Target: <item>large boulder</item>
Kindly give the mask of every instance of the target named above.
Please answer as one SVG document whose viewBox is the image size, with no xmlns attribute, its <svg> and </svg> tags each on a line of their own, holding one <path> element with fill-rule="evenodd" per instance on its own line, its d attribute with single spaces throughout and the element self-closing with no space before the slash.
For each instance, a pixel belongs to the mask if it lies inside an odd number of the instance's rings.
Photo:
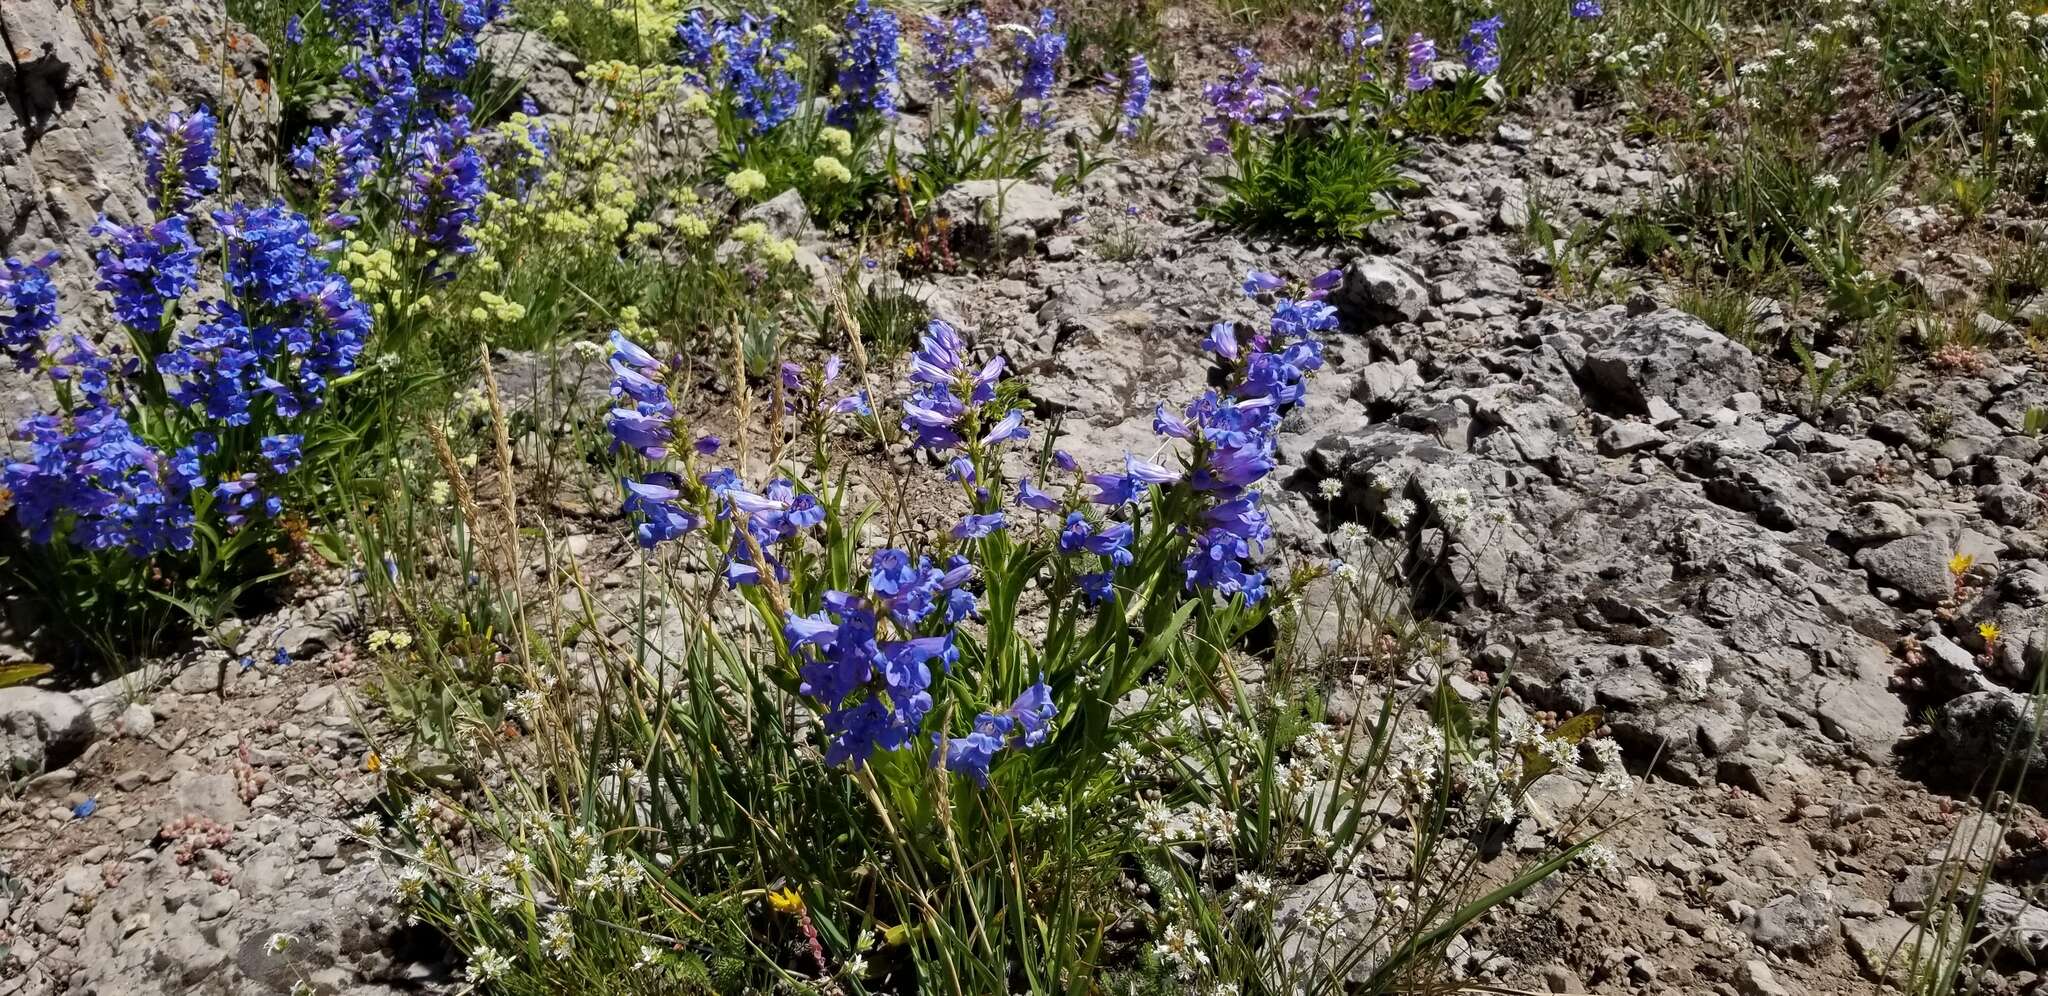
<svg viewBox="0 0 2048 996">
<path fill-rule="evenodd" d="M 8 777 L 26 777 L 60 766 L 79 755 L 94 740 L 97 731 L 86 706 L 69 694 L 29 687 L 0 688 L 0 766 Z"/>
<path fill-rule="evenodd" d="M 1589 400 L 1629 414 L 1650 415 L 1652 399 L 1660 399 L 1688 418 L 1720 409 L 1735 394 L 1762 390 L 1760 363 L 1751 352 L 1687 313 L 1666 308 L 1629 318 L 1619 305 L 1593 313 L 1594 325 L 1584 333 L 1586 351 L 1581 372 Z"/>
<path fill-rule="evenodd" d="M 1044 186 L 1018 179 L 985 179 L 962 182 L 941 194 L 935 205 L 939 214 L 949 219 L 958 249 L 966 253 L 1017 256 L 1029 252 L 1039 239 L 1051 234 L 1074 208 L 1074 202 Z"/>
</svg>

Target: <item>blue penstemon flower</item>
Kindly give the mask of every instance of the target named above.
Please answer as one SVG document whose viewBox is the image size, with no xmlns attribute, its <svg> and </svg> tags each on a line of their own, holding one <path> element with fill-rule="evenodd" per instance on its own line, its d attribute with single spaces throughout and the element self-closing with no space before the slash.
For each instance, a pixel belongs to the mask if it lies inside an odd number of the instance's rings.
<svg viewBox="0 0 2048 996">
<path fill-rule="evenodd" d="M 854 124 L 861 114 L 871 112 L 885 120 L 895 117 L 895 91 L 898 79 L 899 24 L 895 15 L 887 10 L 872 8 L 867 0 L 859 0 L 844 20 L 844 43 L 838 55 L 839 66 L 837 78 L 841 99 L 828 115 L 830 123 L 844 126 Z"/>
</svg>

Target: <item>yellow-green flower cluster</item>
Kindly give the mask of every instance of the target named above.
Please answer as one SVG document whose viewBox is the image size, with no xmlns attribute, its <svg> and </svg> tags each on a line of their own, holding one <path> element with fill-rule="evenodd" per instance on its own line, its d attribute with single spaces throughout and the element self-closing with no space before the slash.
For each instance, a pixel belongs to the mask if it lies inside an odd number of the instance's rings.
<svg viewBox="0 0 2048 996">
<path fill-rule="evenodd" d="M 470 311 L 471 319 L 480 323 L 487 322 L 511 323 L 523 319 L 527 312 L 525 306 L 490 291 L 481 291 L 477 294 L 479 304 Z"/>
<path fill-rule="evenodd" d="M 851 133 L 844 129 L 828 126 L 820 129 L 818 136 L 822 143 L 840 157 L 846 157 L 851 155 L 853 150 L 853 142 Z"/>
<path fill-rule="evenodd" d="M 814 160 L 813 169 L 818 178 L 833 183 L 844 184 L 851 181 L 852 175 L 849 169 L 837 158 L 830 156 L 821 156 Z"/>
<path fill-rule="evenodd" d="M 793 240 L 785 238 L 773 238 L 768 232 L 764 224 L 757 222 L 748 222 L 735 227 L 731 233 L 733 239 L 754 249 L 764 261 L 779 265 L 788 264 L 793 260 L 798 246 Z"/>
<path fill-rule="evenodd" d="M 724 179 L 724 185 L 735 195 L 742 198 L 748 198 L 765 188 L 768 182 L 766 177 L 758 169 L 746 168 L 727 175 Z"/>
</svg>

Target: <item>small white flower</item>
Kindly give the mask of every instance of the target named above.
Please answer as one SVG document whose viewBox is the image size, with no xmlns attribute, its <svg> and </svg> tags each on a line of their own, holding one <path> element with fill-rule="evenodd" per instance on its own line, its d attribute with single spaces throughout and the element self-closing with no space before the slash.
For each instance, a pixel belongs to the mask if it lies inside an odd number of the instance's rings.
<svg viewBox="0 0 2048 996">
<path fill-rule="evenodd" d="M 1411 520 L 1416 510 L 1414 503 L 1406 498 L 1396 498 L 1386 504 L 1383 514 L 1388 523 L 1397 529 L 1405 528 Z"/>
<path fill-rule="evenodd" d="M 549 914 L 543 923 L 543 946 L 556 961 L 566 960 L 573 953 L 574 943 L 573 930 L 566 912 L 558 910 Z"/>
<path fill-rule="evenodd" d="M 1341 481 L 1336 478 L 1325 478 L 1317 485 L 1318 495 L 1327 500 L 1334 500 L 1340 496 L 1343 490 Z"/>
<path fill-rule="evenodd" d="M 1180 924 L 1169 925 L 1156 949 L 1161 959 L 1176 967 L 1177 971 L 1183 978 L 1191 976 L 1200 969 L 1206 968 L 1210 963 L 1209 955 L 1202 949 L 1199 936 L 1192 930 Z"/>
<path fill-rule="evenodd" d="M 485 982 L 501 978 L 509 972 L 512 965 L 509 957 L 489 947 L 480 947 L 471 954 L 465 973 L 466 977 L 473 982 Z"/>
<path fill-rule="evenodd" d="M 1838 175 L 1830 173 L 1822 173 L 1813 177 L 1812 182 L 1814 187 L 1825 190 L 1831 190 L 1839 188 L 1841 182 Z"/>
<path fill-rule="evenodd" d="M 273 954 L 280 954 L 288 950 L 296 941 L 295 935 L 278 931 L 269 936 L 266 946 L 269 952 Z"/>
</svg>

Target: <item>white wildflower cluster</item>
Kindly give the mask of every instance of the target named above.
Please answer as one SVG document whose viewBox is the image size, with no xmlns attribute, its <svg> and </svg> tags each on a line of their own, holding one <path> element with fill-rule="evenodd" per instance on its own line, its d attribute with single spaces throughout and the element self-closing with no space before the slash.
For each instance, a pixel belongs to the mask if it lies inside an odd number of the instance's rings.
<svg viewBox="0 0 2048 996">
<path fill-rule="evenodd" d="M 1317 490 L 1320 497 L 1326 500 L 1334 500 L 1341 496 L 1343 490 L 1342 483 L 1338 478 L 1325 478 L 1318 483 Z"/>
<path fill-rule="evenodd" d="M 1030 801 L 1020 808 L 1019 814 L 1027 824 L 1049 824 L 1058 822 L 1064 817 L 1064 810 L 1044 799 Z"/>
<path fill-rule="evenodd" d="M 588 858 L 582 875 L 571 884 L 580 894 L 588 895 L 604 890 L 613 890 L 623 894 L 633 893 L 645 879 L 645 871 L 639 863 L 627 857 L 611 855 L 595 850 Z"/>
<path fill-rule="evenodd" d="M 1460 529 L 1470 520 L 1474 510 L 1474 499 L 1467 488 L 1439 485 L 1425 489 L 1424 496 L 1436 518 L 1448 529 L 1454 532 Z"/>
<path fill-rule="evenodd" d="M 1329 724 L 1317 723 L 1294 741 L 1293 752 L 1298 761 L 1312 767 L 1314 771 L 1321 773 L 1340 772 L 1343 768 L 1347 752 L 1346 742 Z"/>
<path fill-rule="evenodd" d="M 1181 841 L 1193 835 L 1192 831 L 1181 816 L 1160 803 L 1153 802 L 1146 805 L 1141 809 L 1136 829 L 1139 841 L 1151 846 L 1163 846 Z"/>
<path fill-rule="evenodd" d="M 1126 741 L 1119 743 L 1104 754 L 1105 759 L 1111 763 L 1125 780 L 1133 780 L 1143 776 L 1149 769 L 1149 763 L 1140 750 L 1132 742 Z"/>
<path fill-rule="evenodd" d="M 1183 978 L 1191 977 L 1210 965 L 1210 959 L 1203 947 L 1200 938 L 1192 929 L 1180 924 L 1173 924 L 1166 928 L 1157 947 L 1160 958 L 1175 969 L 1176 973 Z"/>
<path fill-rule="evenodd" d="M 1416 507 L 1412 501 L 1404 497 L 1387 500 L 1381 514 L 1394 529 L 1405 529 L 1415 515 Z"/>
<path fill-rule="evenodd" d="M 560 909 L 550 913 L 542 923 L 542 945 L 550 957 L 558 961 L 567 960 L 574 952 L 574 933 L 568 914 Z"/>
<path fill-rule="evenodd" d="M 1196 803 L 1188 806 L 1174 818 L 1185 828 L 1188 835 L 1213 847 L 1228 847 L 1234 841 L 1236 829 L 1236 814 L 1219 806 Z"/>
<path fill-rule="evenodd" d="M 1620 869 L 1620 860 L 1618 854 L 1610 847 L 1604 844 L 1594 843 L 1580 850 L 1574 859 L 1589 871 L 1603 877 L 1609 877 Z"/>
<path fill-rule="evenodd" d="M 464 975 L 471 983 L 483 983 L 502 978 L 511 971 L 512 965 L 510 957 L 487 946 L 480 947 L 471 953 Z"/>
<path fill-rule="evenodd" d="M 1630 791 L 1634 783 L 1624 763 L 1620 745 L 1610 737 L 1592 741 L 1590 746 L 1597 769 L 1596 785 L 1603 790 L 1618 793 Z"/>
<path fill-rule="evenodd" d="M 1251 911 L 1263 907 L 1275 897 L 1275 886 L 1271 879 L 1254 873 L 1247 872 L 1239 875 L 1234 890 L 1237 904 L 1244 910 Z"/>
<path fill-rule="evenodd" d="M 1398 782 L 1415 794 L 1428 794 L 1436 785 L 1443 766 L 1445 744 L 1443 734 L 1433 726 L 1423 730 L 1404 730 L 1396 733 L 1387 761 L 1391 773 Z"/>
</svg>

